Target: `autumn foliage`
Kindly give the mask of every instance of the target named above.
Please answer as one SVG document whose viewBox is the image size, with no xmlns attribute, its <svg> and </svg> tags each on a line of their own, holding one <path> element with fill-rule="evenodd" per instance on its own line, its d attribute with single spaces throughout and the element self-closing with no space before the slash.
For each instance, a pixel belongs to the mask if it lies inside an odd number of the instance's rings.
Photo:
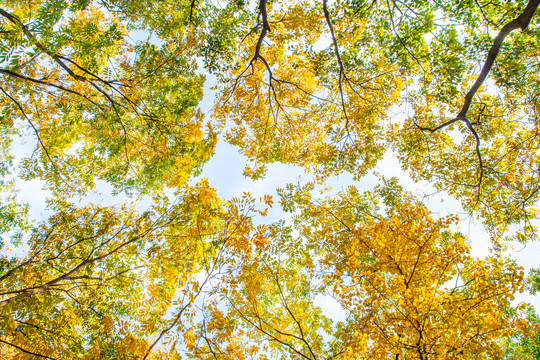
<svg viewBox="0 0 540 360">
<path fill-rule="evenodd" d="M 515 241 L 526 243 L 536 239 L 539 190 L 539 77 L 540 29 L 537 11 L 540 1 L 286 1 L 86 0 L 0 0 L 0 357 L 7 359 L 486 359 L 539 359 L 539 320 L 532 306 L 515 300 L 519 292 L 538 292 L 539 271 L 526 271 L 505 253 Z M 221 198 L 212 186 L 218 180 L 198 177 L 220 140 L 231 144 L 249 161 L 243 173 L 251 182 L 264 180 L 274 163 L 294 165 L 305 171 L 304 179 L 257 198 L 246 192 L 236 198 Z M 457 200 L 468 219 L 483 229 L 492 245 L 485 257 L 472 256 L 471 248 L 479 239 L 467 236 L 461 214 L 440 217 L 413 189 L 404 189 L 398 179 L 378 174 L 382 159 L 393 155 L 407 176 Z M 43 186 L 47 197 L 39 219 L 18 196 L 30 180 Z M 328 186 L 335 175 L 349 175 L 355 182 L 339 192 Z M 215 99 L 211 110 L 202 107 L 205 85 Z M 375 187 L 367 188 L 367 177 L 378 179 Z"/>
</svg>

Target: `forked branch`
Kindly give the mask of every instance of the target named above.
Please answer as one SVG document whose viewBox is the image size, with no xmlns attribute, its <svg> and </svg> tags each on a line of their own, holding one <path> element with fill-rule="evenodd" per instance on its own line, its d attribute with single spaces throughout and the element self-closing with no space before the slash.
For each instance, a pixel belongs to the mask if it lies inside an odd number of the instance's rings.
<svg viewBox="0 0 540 360">
<path fill-rule="evenodd" d="M 420 131 L 433 133 L 459 121 L 463 122 L 475 139 L 475 150 L 478 160 L 480 171 L 476 187 L 480 188 L 483 179 L 484 169 L 480 148 L 480 138 L 474 126 L 479 124 L 479 119 L 475 122 L 468 121 L 467 115 L 475 95 L 488 76 L 499 53 L 502 45 L 506 37 L 513 31 L 518 29 L 525 30 L 529 25 L 531 20 L 540 4 L 540 0 L 530 0 L 521 14 L 517 17 L 505 25 L 500 31 L 494 40 L 489 51 L 481 71 L 473 85 L 465 96 L 464 102 L 460 111 L 456 117 L 441 124 L 434 128 L 423 127 L 415 123 Z"/>
</svg>

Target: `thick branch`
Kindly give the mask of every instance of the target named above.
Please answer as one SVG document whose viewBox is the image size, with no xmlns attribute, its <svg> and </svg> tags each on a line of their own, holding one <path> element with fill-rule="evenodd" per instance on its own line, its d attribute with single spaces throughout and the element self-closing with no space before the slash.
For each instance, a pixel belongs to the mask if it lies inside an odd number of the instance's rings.
<svg viewBox="0 0 540 360">
<path fill-rule="evenodd" d="M 61 85 L 54 84 L 50 82 L 43 80 L 33 78 L 5 69 L 0 69 L 0 74 L 8 75 L 12 77 L 21 79 L 43 85 L 52 87 L 81 97 L 90 102 L 94 105 L 101 108 L 98 104 L 83 94 L 79 92 L 69 89 Z"/>
<path fill-rule="evenodd" d="M 271 31 L 268 21 L 267 8 L 266 9 L 267 0 L 260 0 L 258 10 L 259 8 L 259 17 L 262 17 L 262 24 L 260 21 L 259 24 L 263 26 L 258 40 L 256 46 L 254 55 L 252 59 L 252 62 L 260 57 L 260 51 L 263 42 L 268 32 Z"/>
<path fill-rule="evenodd" d="M 26 25 L 24 24 L 15 16 L 0 8 L 0 14 L 14 24 L 21 27 L 25 35 L 34 43 L 37 48 L 48 55 L 69 74 L 69 75 L 78 80 L 84 81 L 87 79 L 76 74 L 62 61 L 59 56 L 51 52 L 40 42 L 36 38 L 30 31 Z"/>
<path fill-rule="evenodd" d="M 462 108 L 456 117 L 434 128 L 429 128 L 414 124 L 422 131 L 426 131 L 432 133 L 448 126 L 458 121 L 464 122 L 475 139 L 475 150 L 479 163 L 480 171 L 476 187 L 480 188 L 484 173 L 484 169 L 480 148 L 480 138 L 473 125 L 479 124 L 479 118 L 475 123 L 467 120 L 467 113 L 472 103 L 474 96 L 486 79 L 499 53 L 505 38 L 513 31 L 518 29 L 525 30 L 529 25 L 531 20 L 540 4 L 540 0 L 530 0 L 521 14 L 516 18 L 505 25 L 500 31 L 494 40 L 481 71 L 473 85 L 466 95 Z M 479 199 L 480 192 L 476 195 Z"/>
<path fill-rule="evenodd" d="M 530 0 L 523 12 L 516 18 L 504 26 L 495 39 L 488 53 L 487 58 L 481 71 L 475 82 L 467 94 L 466 94 L 464 103 L 459 113 L 456 118 L 460 120 L 465 119 L 473 98 L 480 87 L 484 82 L 492 67 L 504 40 L 511 32 L 518 29 L 525 30 L 528 26 L 540 3 L 540 0 Z"/>
<path fill-rule="evenodd" d="M 511 32 L 518 29 L 525 30 L 528 26 L 537 9 L 540 4 L 540 0 L 530 0 L 523 12 L 516 18 L 505 25 L 500 31 L 494 40 L 482 69 L 475 82 L 471 88 L 465 96 L 464 104 L 456 117 L 434 128 L 422 127 L 418 125 L 416 126 L 421 130 L 433 133 L 458 121 L 464 121 L 471 130 L 473 125 L 469 120 L 468 122 L 466 115 L 472 103 L 473 98 L 487 77 L 499 53 L 504 40 Z M 478 135 L 473 133 L 477 139 Z"/>
</svg>

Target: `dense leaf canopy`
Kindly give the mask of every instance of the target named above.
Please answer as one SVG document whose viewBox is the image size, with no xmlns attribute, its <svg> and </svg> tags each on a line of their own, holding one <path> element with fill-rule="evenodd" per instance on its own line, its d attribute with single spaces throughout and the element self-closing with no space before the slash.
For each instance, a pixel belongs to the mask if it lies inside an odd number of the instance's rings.
<svg viewBox="0 0 540 360">
<path fill-rule="evenodd" d="M 154 0 L 0 0 L 0 357 L 8 359 L 461 359 L 540 359 L 540 322 L 532 306 L 514 301 L 518 292 L 539 292 L 540 272 L 534 269 L 526 278 L 523 268 L 504 253 L 512 241 L 536 241 L 540 193 L 540 21 L 539 0 L 410 0 L 260 1 Z M 198 179 L 204 165 L 214 154 L 218 139 L 234 146 L 249 160 L 243 174 L 254 181 L 264 179 L 272 163 L 293 164 L 305 171 L 305 179 L 277 190 L 277 196 L 220 198 L 207 179 Z M 376 187 L 363 190 L 363 181 L 388 154 L 394 154 L 406 175 L 456 199 L 467 214 L 483 227 L 493 246 L 486 257 L 473 257 L 470 244 L 480 240 L 465 236 L 458 215 L 438 216 L 409 189 L 379 173 Z M 45 218 L 33 219 L 15 191 L 29 180 L 39 181 L 47 191 Z M 348 174 L 356 181 L 338 193 L 326 187 L 333 175 Z M 211 86 L 215 104 L 208 113 L 201 108 L 204 87 Z M 267 216 L 271 207 L 281 208 L 279 215 Z M 118 199 L 117 206 L 94 195 Z M 21 148 L 31 149 L 29 156 L 18 152 Z"/>
</svg>

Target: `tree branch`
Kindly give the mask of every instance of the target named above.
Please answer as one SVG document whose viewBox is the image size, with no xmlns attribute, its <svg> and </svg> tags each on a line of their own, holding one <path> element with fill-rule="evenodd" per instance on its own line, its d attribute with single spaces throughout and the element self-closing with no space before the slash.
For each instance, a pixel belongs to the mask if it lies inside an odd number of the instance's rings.
<svg viewBox="0 0 540 360">
<path fill-rule="evenodd" d="M 525 30 L 528 26 L 540 3 L 540 0 L 530 0 L 523 12 L 516 18 L 505 25 L 496 37 L 490 49 L 486 60 L 480 73 L 475 82 L 467 94 L 466 94 L 464 103 L 459 113 L 456 117 L 459 120 L 466 119 L 466 115 L 470 107 L 473 98 L 480 87 L 484 82 L 490 71 L 497 57 L 504 40 L 511 32 L 518 29 Z"/>
<path fill-rule="evenodd" d="M 15 348 L 23 352 L 24 353 L 38 357 L 52 360 L 56 360 L 57 359 L 48 356 L 32 352 L 23 348 L 19 346 L 8 342 L 4 340 L 0 339 L 0 343 L 3 343 L 10 346 Z"/>
</svg>

